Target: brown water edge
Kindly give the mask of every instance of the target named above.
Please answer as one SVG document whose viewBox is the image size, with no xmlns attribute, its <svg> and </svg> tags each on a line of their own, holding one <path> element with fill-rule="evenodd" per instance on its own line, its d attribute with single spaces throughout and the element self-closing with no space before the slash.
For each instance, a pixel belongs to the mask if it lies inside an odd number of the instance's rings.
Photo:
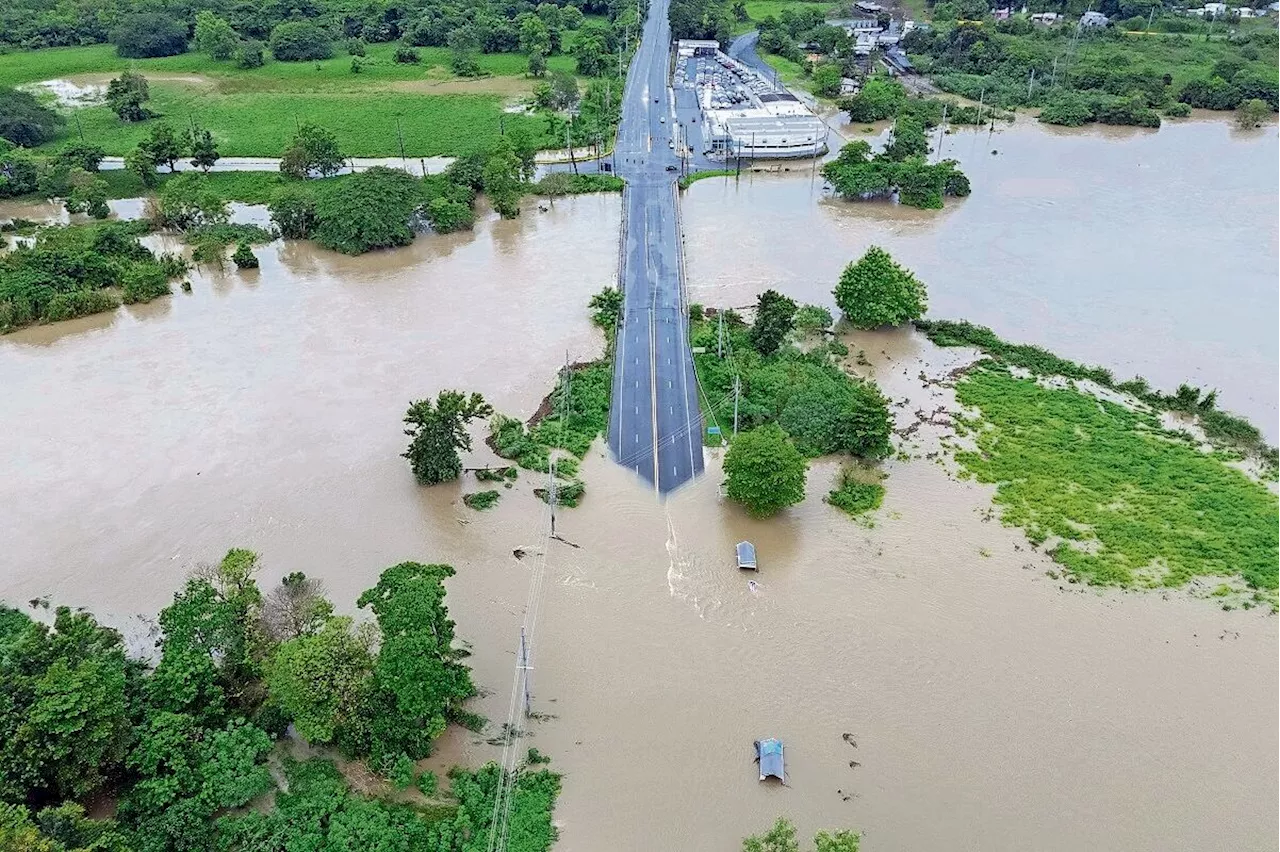
<svg viewBox="0 0 1280 852">
<path fill-rule="evenodd" d="M 1138 373 L 1168 390 L 1183 381 L 1221 389 L 1219 404 L 1251 419 L 1273 443 L 1280 437 L 1280 347 L 1275 319 L 1280 309 L 1275 273 L 1280 255 L 1274 223 L 1280 213 L 1277 129 L 1240 132 L 1220 121 L 1172 124 L 1156 132 L 1127 128 L 1067 132 L 1024 121 L 995 133 L 963 130 L 945 138 L 943 155 L 960 159 L 975 193 L 938 211 L 923 211 L 881 203 L 847 203 L 827 196 L 820 175 L 793 171 L 790 176 L 754 175 L 697 182 L 682 197 L 690 299 L 708 305 L 745 305 L 771 285 L 792 297 L 833 307 L 832 288 L 844 266 L 875 243 L 886 248 L 930 286 L 930 316 L 968 320 L 990 326 L 1006 339 L 1040 344 L 1067 358 L 1107 366 L 1122 378 Z"/>
</svg>

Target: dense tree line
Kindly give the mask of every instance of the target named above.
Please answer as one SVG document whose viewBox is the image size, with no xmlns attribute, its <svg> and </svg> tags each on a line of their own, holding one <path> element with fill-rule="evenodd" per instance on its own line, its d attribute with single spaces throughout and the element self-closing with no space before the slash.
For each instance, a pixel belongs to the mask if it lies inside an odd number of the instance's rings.
<svg viewBox="0 0 1280 852">
<path fill-rule="evenodd" d="M 1235 109 L 1247 100 L 1258 99 L 1276 109 L 1280 101 L 1280 84 L 1274 59 L 1277 46 L 1275 31 L 1229 37 L 1230 56 L 1219 60 L 1205 73 L 1176 86 L 1168 63 L 1146 55 L 1115 26 L 1077 34 L 1074 27 L 1036 28 L 1020 17 L 1001 22 L 965 22 L 912 31 L 903 42 L 907 50 L 943 89 L 991 104 L 1044 107 L 1043 121 L 1073 125 L 1091 122 L 1160 126 L 1159 112 L 1178 103 L 1219 110 Z M 1072 58 L 1085 47 L 1091 48 L 1086 60 Z"/>
<path fill-rule="evenodd" d="M 255 580 L 259 559 L 249 550 L 231 550 L 218 565 L 196 571 L 159 615 L 156 654 L 148 661 L 128 656 L 121 635 L 84 612 L 58 607 L 50 625 L 0 606 L 0 847 L 45 852 L 89 848 L 114 852 L 227 852 L 315 848 L 412 848 L 438 852 L 460 852 L 487 830 L 500 773 L 495 766 L 453 773 L 452 795 L 428 811 L 354 796 L 331 761 L 283 762 L 286 787 L 277 793 L 273 809 L 243 809 L 276 786 L 265 759 L 289 724 L 313 745 L 327 744 L 406 785 L 414 778 L 413 761 L 426 755 L 448 721 L 465 716 L 460 704 L 475 692 L 447 612 L 443 582 L 454 573 L 449 566 L 408 562 L 390 567 L 357 602 L 373 619 L 358 626 L 349 618 L 334 615 L 319 583 L 295 572 L 265 595 Z M 546 850 L 554 836 L 549 817 L 559 778 L 544 770 L 522 773 L 515 787 L 515 805 L 529 849 Z M 103 793 L 120 802 L 114 820 L 86 820 L 81 802 Z M 438 797 L 433 776 L 422 786 Z"/>
<path fill-rule="evenodd" d="M 0 42 L 31 48 L 112 42 L 123 56 L 137 58 L 177 54 L 194 47 L 218 59 L 232 59 L 247 46 L 251 65 L 255 49 L 260 60 L 261 46 L 268 43 L 276 58 L 284 60 L 312 59 L 330 55 L 339 40 L 358 39 L 371 44 L 401 40 L 408 44 L 456 47 L 461 50 L 491 53 L 540 48 L 543 57 L 560 51 L 563 32 L 580 26 L 584 14 L 607 15 L 621 27 L 629 22 L 634 33 L 636 6 L 628 0 L 584 0 L 580 2 L 460 2 L 456 0 L 359 0 L 310 0 L 300 3 L 271 2 L 249 3 L 209 0 L 157 5 L 146 0 L 12 0 L 0 6 Z M 601 28 L 600 37 L 610 39 L 611 28 Z"/>
</svg>

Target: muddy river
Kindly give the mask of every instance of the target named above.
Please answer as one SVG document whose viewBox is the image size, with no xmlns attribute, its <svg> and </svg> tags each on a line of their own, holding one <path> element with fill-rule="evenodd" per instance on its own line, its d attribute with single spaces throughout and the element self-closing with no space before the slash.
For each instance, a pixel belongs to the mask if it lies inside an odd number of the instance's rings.
<svg viewBox="0 0 1280 852">
<path fill-rule="evenodd" d="M 533 725 L 531 739 L 565 774 L 560 851 L 737 850 L 742 836 L 789 814 L 807 835 L 822 827 L 858 827 L 868 850 L 1274 849 L 1277 830 L 1277 619 L 1186 597 L 1082 592 L 1046 577 L 1047 560 L 989 517 L 989 492 L 923 457 L 939 438 L 928 426 L 913 436 L 913 461 L 888 463 L 887 499 L 870 526 L 854 523 L 819 500 L 838 470 L 831 462 L 813 466 L 807 502 L 772 522 L 755 522 L 718 498 L 719 454 L 709 454 L 707 475 L 663 504 L 596 450 L 583 466 L 587 500 L 559 516 L 563 538 L 542 550 L 542 511 L 526 477 L 486 514 L 460 505 L 472 481 L 420 490 L 403 462 L 400 418 L 409 400 L 450 386 L 481 391 L 501 411 L 527 415 L 538 405 L 558 364 L 601 351 L 583 306 L 615 274 L 620 202 L 603 196 L 568 199 L 509 223 L 484 218 L 473 234 L 421 238 L 406 250 L 348 259 L 299 242 L 262 249 L 260 271 L 194 275 L 192 294 L 0 338 L 0 428 L 7 444 L 0 486 L 0 598 L 18 602 L 40 595 L 92 609 L 132 631 L 167 601 L 190 565 L 242 545 L 263 553 L 265 585 L 296 569 L 322 578 L 343 609 L 386 567 L 405 558 L 449 562 L 459 568 L 448 593 L 459 635 L 472 643 L 477 682 L 494 690 L 477 708 L 499 722 L 505 717 L 517 632 L 534 566 L 546 562 L 534 647 L 534 707 L 554 718 Z M 1190 125 L 1118 140 L 1023 131 L 1000 134 L 971 168 L 975 197 L 938 214 L 825 202 L 802 176 L 697 184 L 684 203 L 691 291 L 697 301 L 743 305 L 763 285 L 824 302 L 839 268 L 872 241 L 887 246 L 929 281 L 935 314 L 973 318 L 1072 355 L 1171 381 L 1190 375 L 1221 387 L 1232 407 L 1275 421 L 1275 137 L 1236 139 L 1223 125 Z M 943 374 L 965 356 L 899 332 L 854 337 L 890 397 L 922 402 L 943 390 L 922 388 L 917 373 Z M 750 742 L 767 735 L 787 742 L 789 788 L 757 784 Z M 442 760 L 485 761 L 499 751 L 455 730 L 442 742 Z M 731 564 L 733 542 L 755 541 L 763 565 L 754 594 Z"/>
</svg>

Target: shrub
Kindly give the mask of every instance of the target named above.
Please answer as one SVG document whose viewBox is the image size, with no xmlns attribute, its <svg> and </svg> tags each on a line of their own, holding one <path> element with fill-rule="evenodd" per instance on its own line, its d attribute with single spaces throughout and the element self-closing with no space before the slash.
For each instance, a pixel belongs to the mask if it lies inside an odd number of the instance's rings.
<svg viewBox="0 0 1280 852">
<path fill-rule="evenodd" d="M 852 325 L 859 328 L 872 328 L 888 325 L 899 325 L 922 316 L 926 308 L 927 299 L 924 285 L 909 271 L 896 264 L 888 253 L 877 246 L 872 246 L 859 261 L 846 267 L 834 291 L 836 302 Z"/>
<path fill-rule="evenodd" d="M 233 261 L 239 269 L 255 269 L 259 267 L 259 263 L 258 259 L 251 249 L 249 244 L 246 240 L 242 240 L 238 243 L 237 248 L 232 257 Z"/>
<path fill-rule="evenodd" d="M 419 64 L 420 60 L 420 56 L 417 50 L 410 46 L 402 44 L 397 46 L 392 57 L 396 63 L 405 64 Z"/>
<path fill-rule="evenodd" d="M 283 237 L 289 239 L 304 239 L 312 236 L 316 223 L 316 199 L 314 191 L 308 186 L 293 184 L 275 188 L 268 205 L 272 221 Z"/>
<path fill-rule="evenodd" d="M 262 67 L 264 63 L 264 45 L 258 40 L 245 40 L 236 51 L 234 55 L 236 66 L 242 69 L 250 69 Z"/>
<path fill-rule="evenodd" d="M 269 40 L 270 49 L 274 58 L 281 61 L 305 61 L 331 58 L 332 54 L 332 47 L 327 33 L 316 23 L 305 21 L 287 21 L 277 25 L 271 32 Z"/>
<path fill-rule="evenodd" d="M 1175 102 L 1164 108 L 1164 115 L 1168 117 L 1186 117 L 1191 115 L 1192 111 L 1192 107 L 1188 104 L 1181 102 Z"/>
<path fill-rule="evenodd" d="M 885 492 L 882 484 L 861 482 L 854 475 L 853 470 L 845 469 L 841 474 L 836 488 L 830 492 L 825 499 L 829 504 L 837 507 L 854 516 L 880 507 Z"/>
</svg>

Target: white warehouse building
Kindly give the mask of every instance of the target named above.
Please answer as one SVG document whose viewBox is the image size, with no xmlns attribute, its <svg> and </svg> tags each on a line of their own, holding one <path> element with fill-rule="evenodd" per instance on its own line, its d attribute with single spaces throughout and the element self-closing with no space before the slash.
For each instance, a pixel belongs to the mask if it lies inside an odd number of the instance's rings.
<svg viewBox="0 0 1280 852">
<path fill-rule="evenodd" d="M 674 86 L 694 91 L 703 123 L 703 139 L 710 153 L 756 159 L 805 158 L 819 156 L 827 150 L 827 126 L 799 99 L 773 81 L 722 53 L 715 42 L 679 41 Z"/>
</svg>

